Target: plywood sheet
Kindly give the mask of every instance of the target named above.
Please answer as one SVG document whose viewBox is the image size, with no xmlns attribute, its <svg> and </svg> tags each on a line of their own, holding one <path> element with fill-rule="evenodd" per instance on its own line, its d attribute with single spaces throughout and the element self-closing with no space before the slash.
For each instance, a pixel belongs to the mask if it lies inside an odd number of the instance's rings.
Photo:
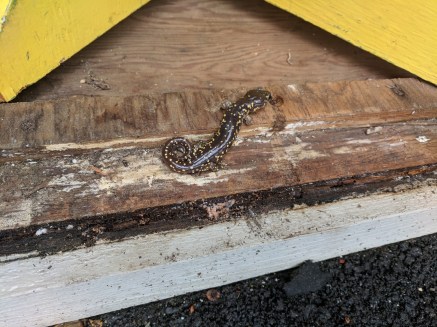
<svg viewBox="0 0 437 327">
<path fill-rule="evenodd" d="M 181 0 L 175 1 L 161 0 L 149 3 L 98 39 L 18 97 L 16 101 L 26 101 L 48 99 L 76 95 L 129 96 L 157 92 L 176 92 L 196 89 L 213 90 L 263 86 L 270 84 L 281 84 L 404 77 L 412 75 L 300 19 L 261 0 L 242 0 L 238 1 L 220 0 Z"/>
<path fill-rule="evenodd" d="M 374 0 L 369 1 L 353 2 L 346 0 L 319 0 L 315 1 L 295 0 L 267 0 L 267 1 L 308 21 L 330 32 L 363 49 L 368 51 L 433 83 L 437 84 L 437 54 L 435 50 L 437 46 L 437 23 L 435 19 L 437 12 L 437 4 L 434 0 L 414 1 L 393 0 L 389 2 Z"/>
</svg>

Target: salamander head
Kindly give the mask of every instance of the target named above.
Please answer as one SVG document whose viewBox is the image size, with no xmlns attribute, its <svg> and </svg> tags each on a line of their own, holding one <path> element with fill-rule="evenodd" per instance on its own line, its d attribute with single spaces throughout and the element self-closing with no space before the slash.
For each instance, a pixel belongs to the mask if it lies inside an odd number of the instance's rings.
<svg viewBox="0 0 437 327">
<path fill-rule="evenodd" d="M 250 90 L 245 94 L 244 98 L 246 102 L 252 104 L 253 111 L 255 111 L 258 109 L 263 108 L 266 103 L 267 102 L 272 103 L 273 99 L 271 94 L 269 91 L 259 88 L 257 89 Z"/>
</svg>

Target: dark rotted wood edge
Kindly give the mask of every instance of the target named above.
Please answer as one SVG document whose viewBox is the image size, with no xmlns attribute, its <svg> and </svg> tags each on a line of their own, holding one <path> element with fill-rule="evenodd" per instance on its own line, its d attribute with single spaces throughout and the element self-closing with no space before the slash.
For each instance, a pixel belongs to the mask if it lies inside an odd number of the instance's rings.
<svg viewBox="0 0 437 327">
<path fill-rule="evenodd" d="M 0 236 L 0 255 L 4 256 L 30 253 L 41 256 L 49 255 L 62 251 L 70 251 L 83 246 L 92 246 L 99 240 L 117 241 L 134 236 L 178 229 L 198 228 L 221 221 L 241 219 L 253 219 L 259 214 L 268 212 L 272 210 L 281 210 L 301 205 L 313 206 L 322 203 L 328 203 L 340 200 L 351 196 L 356 197 L 385 192 L 396 192 L 417 187 L 424 184 L 437 184 L 437 164 L 414 167 L 386 171 L 374 174 L 365 174 L 287 187 L 231 195 L 181 203 L 172 205 L 154 207 L 128 212 L 76 219 L 1 231 Z"/>
</svg>

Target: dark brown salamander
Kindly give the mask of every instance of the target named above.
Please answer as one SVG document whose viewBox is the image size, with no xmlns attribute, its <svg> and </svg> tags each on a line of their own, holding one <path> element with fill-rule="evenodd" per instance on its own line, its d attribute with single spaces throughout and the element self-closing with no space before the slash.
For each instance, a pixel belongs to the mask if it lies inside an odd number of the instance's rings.
<svg viewBox="0 0 437 327">
<path fill-rule="evenodd" d="M 240 129 L 243 120 L 250 114 L 255 112 L 265 106 L 267 102 L 274 104 L 271 93 L 262 89 L 255 89 L 247 92 L 244 97 L 233 103 L 228 105 L 224 108 L 224 115 L 220 127 L 209 141 L 205 142 L 200 142 L 194 145 L 184 138 L 180 137 L 170 139 L 163 147 L 162 154 L 164 162 L 174 171 L 181 173 L 197 173 L 209 171 L 217 171 L 224 155 L 233 143 Z"/>
</svg>

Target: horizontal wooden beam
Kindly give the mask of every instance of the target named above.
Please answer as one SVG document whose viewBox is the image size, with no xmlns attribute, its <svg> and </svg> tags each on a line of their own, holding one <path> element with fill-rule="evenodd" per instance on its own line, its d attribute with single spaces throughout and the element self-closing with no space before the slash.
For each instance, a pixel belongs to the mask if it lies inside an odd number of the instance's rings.
<svg viewBox="0 0 437 327">
<path fill-rule="evenodd" d="M 0 324 L 6 326 L 46 326 L 65 321 L 82 318 L 166 298 L 184 293 L 217 286 L 293 267 L 306 260 L 321 260 L 386 244 L 437 232 L 437 198 L 434 185 L 396 193 L 384 193 L 309 207 L 270 211 L 234 221 L 220 222 L 200 229 L 196 228 L 138 236 L 118 242 L 99 241 L 92 249 L 85 248 L 43 257 L 18 256 L 1 256 L 0 263 Z"/>
<path fill-rule="evenodd" d="M 126 144 L 146 142 L 159 145 L 163 139 L 175 135 L 212 133 L 220 121 L 221 113 L 219 106 L 226 100 L 235 100 L 247 90 L 241 88 L 230 90 L 208 90 L 160 93 L 156 92 L 133 96 L 81 96 L 63 97 L 53 100 L 0 104 L 0 149 L 24 149 L 35 148 L 46 151 L 110 148 Z M 253 125 L 242 129 L 243 135 L 255 135 L 257 130 L 248 133 L 248 130 L 263 127 L 271 129 L 277 120 L 293 123 L 287 129 L 295 128 L 296 132 L 307 129 L 321 129 L 349 127 L 368 127 L 373 124 L 381 124 L 387 122 L 404 122 L 429 118 L 437 106 L 437 88 L 416 79 L 406 78 L 402 79 L 367 80 L 279 85 L 268 87 L 274 95 L 283 97 L 285 103 L 277 108 L 268 107 L 254 115 Z M 6 154 L 2 154 L 0 158 L 4 160 Z"/>
<path fill-rule="evenodd" d="M 184 135 L 194 140 L 207 138 L 218 125 L 220 118 L 219 104 L 226 99 L 235 100 L 241 91 L 224 93 L 207 91 L 163 94 L 122 98 L 96 98 L 80 97 L 42 102 L 0 105 L 0 152 L 2 187 L 0 191 L 0 230 L 123 212 L 250 192 L 287 187 L 338 179 L 348 179 L 359 184 L 366 181 L 358 177 L 370 174 L 391 177 L 390 172 L 402 169 L 418 171 L 417 167 L 437 164 L 437 127 L 435 123 L 437 92 L 434 87 L 412 79 L 278 86 L 269 88 L 275 96 L 283 98 L 283 105 L 276 107 L 270 106 L 256 114 L 252 125 L 243 128 L 240 137 L 225 159 L 226 167 L 218 172 L 195 176 L 173 173 L 161 161 L 161 147 L 165 140 L 175 135 Z"/>
<path fill-rule="evenodd" d="M 0 106 L 0 177 L 2 185 L 0 192 L 0 254 L 43 254 L 69 250 L 85 245 L 89 246 L 102 239 L 116 240 L 131 236 L 212 224 L 267 210 L 336 201 L 356 195 L 408 187 L 434 178 L 437 167 L 437 127 L 435 123 L 437 92 L 434 87 L 413 79 L 400 79 L 275 86 L 268 87 L 275 96 L 284 98 L 281 106 L 269 106 L 256 114 L 252 125 L 243 127 L 239 138 L 225 159 L 226 167 L 218 172 L 195 176 L 173 173 L 161 161 L 161 147 L 165 140 L 175 135 L 183 135 L 194 140 L 208 138 L 222 118 L 218 106 L 226 99 L 235 100 L 244 90 L 221 92 L 206 91 L 162 94 L 120 98 L 80 97 L 31 103 L 4 104 Z"/>
</svg>

